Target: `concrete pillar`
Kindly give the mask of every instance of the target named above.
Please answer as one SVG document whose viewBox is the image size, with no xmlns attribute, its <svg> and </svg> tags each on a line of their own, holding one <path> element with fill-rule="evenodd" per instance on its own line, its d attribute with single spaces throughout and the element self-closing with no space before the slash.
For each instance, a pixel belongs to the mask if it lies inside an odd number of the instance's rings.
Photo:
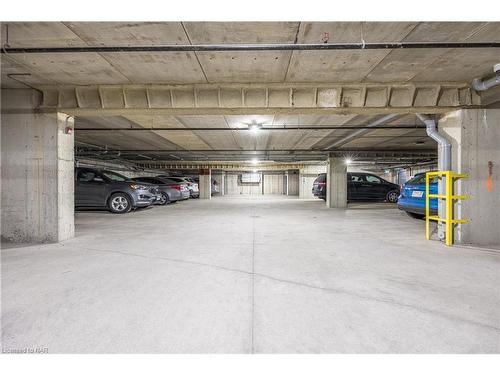
<svg viewBox="0 0 500 375">
<path fill-rule="evenodd" d="M 200 199 L 211 199 L 211 170 L 209 169 L 202 169 L 201 171 L 200 169 L 199 180 Z"/>
<path fill-rule="evenodd" d="M 295 169 L 295 171 L 289 170 L 287 173 L 286 183 L 287 191 L 286 189 L 286 194 L 290 196 L 298 196 L 299 194 L 299 175 Z"/>
<path fill-rule="evenodd" d="M 456 226 L 454 232 L 455 243 L 500 248 L 500 222 L 498 218 L 498 210 L 500 206 L 500 109 L 467 109 L 454 111 L 447 114 L 440 119 L 438 125 L 439 132 L 451 141 L 452 161 L 452 170 L 459 173 L 468 173 L 471 178 L 458 180 L 454 185 L 456 194 L 470 195 L 472 199 L 455 202 L 454 207 L 455 217 L 468 218 L 470 223 Z"/>
<path fill-rule="evenodd" d="M 220 188 L 219 186 L 220 191 L 220 195 L 223 196 L 226 194 L 226 173 L 224 170 L 221 175 L 220 184 Z"/>
<path fill-rule="evenodd" d="M 40 94 L 32 89 L 3 89 L 2 94 L 1 153 L 2 165 L 2 189 L 1 193 L 2 211 L 2 238 L 9 241 L 18 242 L 55 242 L 65 240 L 74 236 L 74 136 L 65 132 L 66 127 L 73 129 L 73 119 L 62 113 L 35 113 L 34 109 L 40 102 Z"/>
<path fill-rule="evenodd" d="M 344 158 L 334 157 L 329 157 L 327 167 L 327 182 L 326 205 L 330 208 L 347 208 L 347 167 Z"/>
</svg>

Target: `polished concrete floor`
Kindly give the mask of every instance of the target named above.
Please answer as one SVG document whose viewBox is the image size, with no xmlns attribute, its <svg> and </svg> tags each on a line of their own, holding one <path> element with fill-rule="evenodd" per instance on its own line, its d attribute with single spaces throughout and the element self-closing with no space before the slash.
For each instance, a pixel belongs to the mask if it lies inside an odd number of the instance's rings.
<svg viewBox="0 0 500 375">
<path fill-rule="evenodd" d="M 130 352 L 153 353 L 481 353 L 500 352 L 500 256 L 499 251 L 458 247 L 448 248 L 437 242 L 424 240 L 423 222 L 410 218 L 388 204 L 354 204 L 346 211 L 325 208 L 323 201 L 274 198 L 219 197 L 211 200 L 198 200 L 141 210 L 125 215 L 115 215 L 102 211 L 76 213 L 76 238 L 62 243 L 19 247 L 4 247 L 2 251 L 2 342 L 4 351 L 26 348 L 45 348 L 51 353 L 85 352 L 94 353 Z"/>
</svg>

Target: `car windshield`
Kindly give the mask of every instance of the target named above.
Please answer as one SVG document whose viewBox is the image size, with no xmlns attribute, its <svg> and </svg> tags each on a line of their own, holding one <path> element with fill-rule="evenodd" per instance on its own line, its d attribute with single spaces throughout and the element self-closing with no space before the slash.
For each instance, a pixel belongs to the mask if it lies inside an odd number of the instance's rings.
<svg viewBox="0 0 500 375">
<path fill-rule="evenodd" d="M 113 181 L 121 182 L 128 181 L 129 181 L 129 178 L 115 172 L 107 171 L 102 171 L 101 173 L 107 178 Z"/>
</svg>

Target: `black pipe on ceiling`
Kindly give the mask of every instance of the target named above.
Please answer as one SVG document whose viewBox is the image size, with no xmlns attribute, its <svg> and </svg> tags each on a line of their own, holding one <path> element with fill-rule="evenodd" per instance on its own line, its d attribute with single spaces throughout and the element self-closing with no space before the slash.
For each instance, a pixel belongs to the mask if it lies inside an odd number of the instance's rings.
<svg viewBox="0 0 500 375">
<path fill-rule="evenodd" d="M 324 149 L 288 149 L 266 150 L 250 150 L 232 149 L 210 150 L 203 149 L 189 150 L 181 150 L 141 149 L 109 149 L 108 152 L 121 152 L 122 154 L 129 154 L 166 153 L 178 155 L 198 153 L 201 154 L 232 154 L 240 156 L 266 155 L 275 156 L 288 156 L 296 154 L 327 154 L 350 153 L 370 154 L 376 156 L 381 154 L 394 156 L 399 155 L 412 157 L 416 155 L 423 156 L 433 155 L 437 154 L 437 150 L 433 149 L 411 150 L 389 150 L 357 149 L 335 150 L 335 151 Z M 77 153 L 92 152 L 97 151 L 90 148 L 80 148 L 76 150 Z"/>
<path fill-rule="evenodd" d="M 211 128 L 205 127 L 182 128 L 178 127 L 174 128 L 170 127 L 162 127 L 144 128 L 140 127 L 132 128 L 122 128 L 87 127 L 81 128 L 76 126 L 75 130 L 79 132 L 82 131 L 251 131 L 254 129 L 248 128 L 225 128 L 215 127 Z M 274 127 L 263 127 L 258 129 L 258 131 L 272 131 L 295 130 L 332 130 L 339 129 L 343 130 L 362 129 L 373 129 L 373 127 L 365 126 L 354 126 L 351 125 L 347 126 L 296 126 Z M 376 128 L 376 130 L 386 129 L 386 130 L 409 129 L 426 129 L 426 126 L 416 125 L 397 125 L 393 126 L 381 126 Z"/>
<path fill-rule="evenodd" d="M 482 48 L 500 48 L 500 42 L 394 42 L 392 43 L 330 43 L 308 44 L 232 44 L 190 45 L 169 45 L 135 46 L 79 46 L 57 47 L 5 47 L 0 50 L 2 54 L 7 53 L 92 53 L 146 52 L 212 52 L 251 51 L 298 51 L 321 50 L 369 50 L 392 49 L 459 49 Z"/>
</svg>

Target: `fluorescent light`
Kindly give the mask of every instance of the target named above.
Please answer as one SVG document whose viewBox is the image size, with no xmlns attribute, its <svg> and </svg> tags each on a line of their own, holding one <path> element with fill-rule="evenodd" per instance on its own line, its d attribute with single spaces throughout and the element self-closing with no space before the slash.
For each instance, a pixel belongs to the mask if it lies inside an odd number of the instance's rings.
<svg viewBox="0 0 500 375">
<path fill-rule="evenodd" d="M 253 165 L 257 165 L 259 160 L 257 158 L 253 158 L 251 161 Z"/>
<path fill-rule="evenodd" d="M 345 160 L 345 164 L 348 165 L 352 163 L 352 160 L 350 158 L 346 158 Z"/>
</svg>

